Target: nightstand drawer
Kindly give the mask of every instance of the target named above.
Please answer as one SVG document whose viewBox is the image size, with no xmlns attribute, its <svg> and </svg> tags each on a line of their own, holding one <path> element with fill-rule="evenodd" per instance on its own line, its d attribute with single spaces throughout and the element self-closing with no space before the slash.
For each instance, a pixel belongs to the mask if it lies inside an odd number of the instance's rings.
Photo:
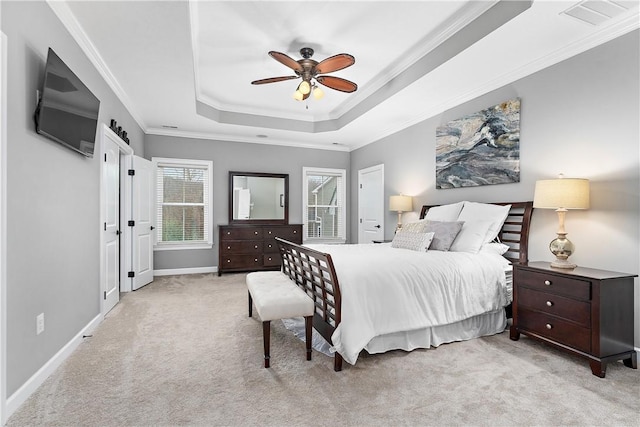
<svg viewBox="0 0 640 427">
<path fill-rule="evenodd" d="M 590 303 L 584 301 L 580 301 L 547 292 L 538 291 L 528 288 L 522 287 L 518 289 L 518 302 L 520 306 L 560 317 L 576 322 L 585 327 L 589 327 L 591 319 L 590 310 Z"/>
<path fill-rule="evenodd" d="M 546 292 L 568 296 L 587 301 L 589 301 L 591 296 L 591 282 L 562 276 L 536 272 L 519 269 L 514 270 L 514 282 L 518 282 L 518 286 L 522 286 Z"/>
<path fill-rule="evenodd" d="M 243 254 L 262 253 L 263 247 L 263 241 L 223 241 L 220 249 L 223 254 Z"/>
<path fill-rule="evenodd" d="M 542 336 L 564 344 L 576 349 L 587 353 L 591 351 L 590 329 L 582 327 L 573 323 L 554 316 L 538 312 L 532 311 L 519 307 L 518 310 L 518 327 L 525 332 L 528 330 Z"/>
</svg>

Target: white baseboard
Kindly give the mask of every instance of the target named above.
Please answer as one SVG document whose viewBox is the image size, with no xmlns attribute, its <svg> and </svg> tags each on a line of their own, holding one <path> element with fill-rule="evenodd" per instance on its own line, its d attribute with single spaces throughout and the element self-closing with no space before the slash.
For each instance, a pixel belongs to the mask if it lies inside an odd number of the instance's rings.
<svg viewBox="0 0 640 427">
<path fill-rule="evenodd" d="M 190 268 L 168 269 L 154 270 L 154 276 L 180 275 L 196 274 L 217 273 L 218 269 L 217 265 L 212 267 L 202 267 Z"/>
<path fill-rule="evenodd" d="M 15 392 L 7 399 L 5 420 L 7 420 L 37 389 L 72 353 L 81 343 L 84 335 L 90 335 L 103 319 L 102 313 L 93 319 L 48 361 L 30 378 Z"/>
</svg>

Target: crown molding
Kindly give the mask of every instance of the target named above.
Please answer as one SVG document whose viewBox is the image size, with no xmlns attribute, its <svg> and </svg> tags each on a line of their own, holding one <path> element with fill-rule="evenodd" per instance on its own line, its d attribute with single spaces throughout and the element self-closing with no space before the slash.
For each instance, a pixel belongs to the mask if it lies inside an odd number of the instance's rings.
<svg viewBox="0 0 640 427">
<path fill-rule="evenodd" d="M 285 146 L 299 148 L 316 149 L 334 151 L 348 152 L 352 149 L 345 145 L 330 145 L 306 143 L 300 143 L 283 140 L 267 138 L 267 139 L 255 137 L 237 136 L 225 134 L 219 134 L 207 132 L 198 132 L 179 130 L 172 130 L 157 128 L 148 128 L 145 133 L 148 135 L 154 135 L 172 137 L 211 140 L 268 145 Z"/>
<path fill-rule="evenodd" d="M 46 0 L 46 2 L 53 11 L 99 73 L 143 131 L 146 131 L 146 125 L 129 97 L 123 89 L 81 26 L 70 9 L 66 1 L 52 0 Z"/>
</svg>

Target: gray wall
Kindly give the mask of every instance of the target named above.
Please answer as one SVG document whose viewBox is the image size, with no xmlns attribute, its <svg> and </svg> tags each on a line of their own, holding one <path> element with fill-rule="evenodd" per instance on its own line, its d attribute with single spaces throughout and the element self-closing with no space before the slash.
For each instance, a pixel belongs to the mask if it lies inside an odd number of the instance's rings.
<svg viewBox="0 0 640 427">
<path fill-rule="evenodd" d="M 143 133 L 45 2 L 12 2 L 2 1 L 2 29 L 8 39 L 7 144 L 7 365 L 7 395 L 10 396 L 77 334 L 100 312 L 99 253 L 99 154 L 89 159 L 35 133 L 33 118 L 37 90 L 42 86 L 47 50 L 50 46 L 101 101 L 99 126 L 114 118 L 128 130 L 135 151 L 142 156 Z M 35 334 L 36 315 L 45 313 L 45 331 L 39 335 Z M 102 149 L 98 142 L 96 154 Z"/>
<path fill-rule="evenodd" d="M 162 157 L 209 160 L 213 161 L 213 203 L 214 247 L 210 249 L 163 251 L 156 251 L 154 255 L 154 270 L 169 269 L 218 266 L 218 225 L 228 224 L 228 212 L 229 188 L 228 171 L 280 173 L 289 173 L 289 222 L 293 224 L 301 224 L 303 219 L 302 208 L 302 168 L 306 166 L 345 169 L 349 174 L 349 153 L 345 152 L 269 145 L 150 135 L 145 138 L 145 157 L 149 159 L 153 157 Z"/>
<path fill-rule="evenodd" d="M 414 213 L 402 216 L 404 221 L 416 219 L 422 204 L 440 204 L 466 200 L 490 202 L 532 200 L 536 179 L 555 178 L 560 171 L 568 177 L 583 177 L 591 180 L 591 209 L 584 211 L 571 211 L 567 214 L 566 225 L 568 236 L 577 247 L 572 260 L 579 265 L 638 274 L 639 270 L 640 163 L 639 142 L 639 31 L 624 36 L 501 88 L 351 153 L 351 241 L 357 241 L 357 171 L 381 163 L 385 164 L 385 197 L 401 192 L 414 196 Z M 435 190 L 435 128 L 451 120 L 515 97 L 521 97 L 521 174 L 520 183 L 445 190 Z M 547 244 L 555 237 L 558 225 L 557 214 L 552 210 L 536 210 L 531 222 L 530 260 L 552 260 Z M 640 291 L 636 278 L 635 295 L 635 345 L 640 347 Z M 391 238 L 397 217 L 395 213 L 388 212 L 385 222 L 386 237 Z"/>
</svg>

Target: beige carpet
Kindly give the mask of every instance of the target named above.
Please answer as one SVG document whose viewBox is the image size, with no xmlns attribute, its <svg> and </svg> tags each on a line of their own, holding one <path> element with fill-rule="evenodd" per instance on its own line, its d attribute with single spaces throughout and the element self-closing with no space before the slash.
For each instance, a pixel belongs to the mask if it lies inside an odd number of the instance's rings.
<svg viewBox="0 0 640 427">
<path fill-rule="evenodd" d="M 509 340 L 508 333 L 409 353 L 399 351 L 378 355 L 362 355 L 355 367 L 347 364 L 341 373 L 332 371 L 332 359 L 315 351 L 311 362 L 305 361 L 303 345 L 279 322 L 272 322 L 272 368 L 262 368 L 262 329 L 258 318 L 247 318 L 247 300 L 243 274 L 222 276 L 204 275 L 161 277 L 141 290 L 126 294 L 101 325 L 7 422 L 9 426 L 67 425 L 72 426 L 218 425 L 635 425 L 640 425 L 640 371 L 627 368 L 619 362 L 609 366 L 606 380 L 592 376 L 587 362 L 523 338 L 516 343 Z"/>
</svg>

